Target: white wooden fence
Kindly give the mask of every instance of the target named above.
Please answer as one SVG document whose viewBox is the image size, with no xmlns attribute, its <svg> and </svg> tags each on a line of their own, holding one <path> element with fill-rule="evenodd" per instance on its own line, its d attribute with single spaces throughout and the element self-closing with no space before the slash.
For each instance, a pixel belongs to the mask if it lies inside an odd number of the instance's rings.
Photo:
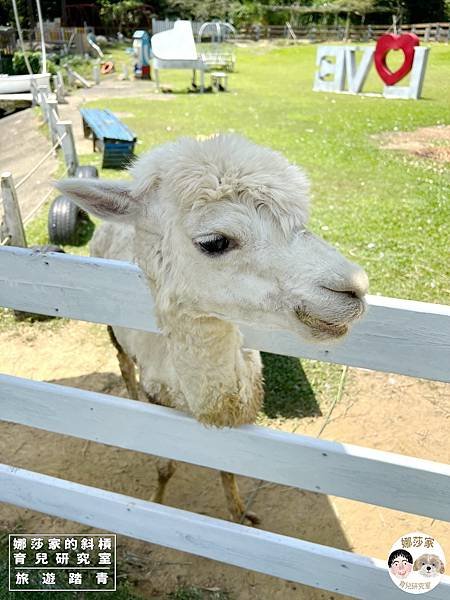
<svg viewBox="0 0 450 600">
<path fill-rule="evenodd" d="M 0 377 L 0 419 L 127 449 L 167 457 L 326 494 L 331 494 L 450 522 L 450 466 L 429 461 L 252 426 L 218 430 L 206 428 L 185 414 L 163 407 L 92 392 L 4 375 Z M 391 583 L 385 561 L 172 508 L 5 465 L 0 465 L 0 501 L 31 509 L 315 587 L 363 599 L 403 600 L 405 594 Z M 5 247 L 0 249 L 0 306 L 156 332 L 152 300 L 140 268 L 126 263 L 56 254 L 40 254 L 23 248 Z M 450 382 L 450 307 L 370 296 L 368 317 L 354 327 L 346 342 L 326 348 L 304 344 L 290 333 L 265 333 L 250 329 L 243 330 L 247 346 L 288 355 L 312 358 Z M 429 600 L 449 599 L 450 577 L 445 576 L 439 585 L 426 595 Z M 129 307 L 129 297 L 133 297 L 133 312 Z"/>
</svg>

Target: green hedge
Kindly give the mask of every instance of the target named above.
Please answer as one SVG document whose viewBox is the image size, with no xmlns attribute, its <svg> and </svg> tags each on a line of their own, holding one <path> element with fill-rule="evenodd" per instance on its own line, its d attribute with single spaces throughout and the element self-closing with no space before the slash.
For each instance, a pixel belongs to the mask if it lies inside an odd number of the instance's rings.
<svg viewBox="0 0 450 600">
<path fill-rule="evenodd" d="M 28 74 L 28 70 L 25 61 L 23 52 L 16 52 L 13 57 L 12 65 L 13 67 L 13 74 L 17 75 Z M 27 54 L 28 59 L 33 73 L 41 73 L 41 52 L 33 52 Z M 51 75 L 56 74 L 57 71 L 55 66 L 52 61 L 47 60 L 47 70 Z"/>
</svg>

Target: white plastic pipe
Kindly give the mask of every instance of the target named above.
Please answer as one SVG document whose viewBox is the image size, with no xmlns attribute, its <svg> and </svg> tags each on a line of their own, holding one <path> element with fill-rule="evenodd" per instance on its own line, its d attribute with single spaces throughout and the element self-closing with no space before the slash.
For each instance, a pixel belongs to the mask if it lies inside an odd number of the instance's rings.
<svg viewBox="0 0 450 600">
<path fill-rule="evenodd" d="M 19 18 L 17 7 L 16 0 L 12 0 L 13 9 L 14 13 L 15 21 L 19 39 L 27 69 L 30 75 L 34 75 L 32 69 L 25 51 L 24 42 L 21 28 Z"/>
<path fill-rule="evenodd" d="M 46 74 L 47 72 L 46 53 L 44 33 L 40 0 L 36 0 L 36 4 L 37 8 L 39 25 L 41 37 L 42 60 L 42 74 Z"/>
</svg>

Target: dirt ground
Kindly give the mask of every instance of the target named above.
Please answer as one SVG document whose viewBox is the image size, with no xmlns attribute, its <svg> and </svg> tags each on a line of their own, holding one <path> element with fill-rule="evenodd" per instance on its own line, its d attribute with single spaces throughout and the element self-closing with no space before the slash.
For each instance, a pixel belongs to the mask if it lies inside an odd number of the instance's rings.
<svg viewBox="0 0 450 600">
<path fill-rule="evenodd" d="M 348 374 L 344 393 L 323 433 L 322 438 L 357 444 L 450 464 L 450 391 L 448 385 L 352 368 Z M 450 529 L 447 523 L 343 499 L 266 483 L 259 488 L 252 508 L 262 519 L 262 528 L 315 542 L 385 559 L 393 542 L 403 534 L 416 530 L 435 536 L 450 558 Z M 48 326 L 23 324 L 0 333 L 0 371 L 14 375 L 118 395 L 125 396 L 114 351 L 109 342 L 105 327 L 81 322 L 62 322 Z M 0 461 L 33 470 L 149 500 L 156 481 L 153 457 L 142 454 L 53 434 L 0 421 Z M 119 557 L 119 575 L 127 578 L 144 597 L 153 598 L 184 585 L 226 590 L 237 600 L 328 600 L 345 598 L 340 595 L 314 589 L 154 545 L 136 541 L 120 536 L 118 541 Z M 169 485 L 166 501 L 168 505 L 220 518 L 228 518 L 218 472 L 181 463 Z M 25 532 L 88 532 L 88 527 L 4 504 L 0 509 L 0 531 L 11 531 L 13 527 Z M 324 416 L 300 419 L 268 420 L 270 427 L 316 436 L 325 420 Z M 248 498 L 260 482 L 240 476 L 239 482 L 244 499 Z"/>
<path fill-rule="evenodd" d="M 0 138 L 1 142 L 0 163 L 0 172 L 11 172 L 16 186 L 31 170 L 47 153 L 51 147 L 50 141 L 46 141 L 42 133 L 39 129 L 39 121 L 33 109 L 29 108 L 0 119 Z M 51 154 L 42 164 L 37 171 L 18 191 L 18 198 L 23 219 L 26 219 L 45 196 L 51 188 L 51 181 L 55 174 L 58 166 L 58 161 L 56 155 Z M 0 202 L 0 221 L 3 214 L 2 202 Z"/>
<path fill-rule="evenodd" d="M 379 142 L 382 148 L 392 150 L 398 150 L 403 151 L 418 157 L 430 159 L 439 163 L 446 163 L 450 162 L 450 125 L 439 125 L 437 126 L 420 128 L 410 132 L 390 132 L 376 136 L 375 137 Z"/>
</svg>

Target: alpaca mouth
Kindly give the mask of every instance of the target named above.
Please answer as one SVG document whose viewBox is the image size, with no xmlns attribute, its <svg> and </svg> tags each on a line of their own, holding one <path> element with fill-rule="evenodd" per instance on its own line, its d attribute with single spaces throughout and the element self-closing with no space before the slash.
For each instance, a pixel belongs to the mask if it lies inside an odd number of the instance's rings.
<svg viewBox="0 0 450 600">
<path fill-rule="evenodd" d="M 331 323 L 313 316 L 299 307 L 295 309 L 295 314 L 300 321 L 314 331 L 327 334 L 331 337 L 342 337 L 347 333 L 349 328 L 347 324 Z"/>
</svg>

